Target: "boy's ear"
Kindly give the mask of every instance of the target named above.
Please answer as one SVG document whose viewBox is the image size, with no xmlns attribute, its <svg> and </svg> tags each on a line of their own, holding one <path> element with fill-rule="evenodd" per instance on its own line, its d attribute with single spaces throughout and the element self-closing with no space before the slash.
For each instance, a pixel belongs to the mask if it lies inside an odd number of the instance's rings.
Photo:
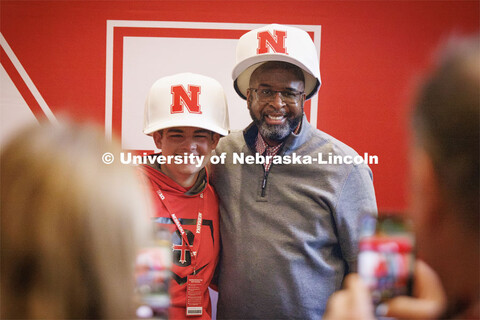
<svg viewBox="0 0 480 320">
<path fill-rule="evenodd" d="M 213 151 L 216 147 L 218 143 L 221 136 L 217 133 L 213 133 L 212 138 L 213 142 L 212 145 L 212 149 Z"/>
<path fill-rule="evenodd" d="M 162 142 L 161 142 L 163 135 L 163 131 L 161 130 L 154 132 L 153 135 L 154 142 L 157 148 L 158 149 L 162 149 Z"/>
</svg>

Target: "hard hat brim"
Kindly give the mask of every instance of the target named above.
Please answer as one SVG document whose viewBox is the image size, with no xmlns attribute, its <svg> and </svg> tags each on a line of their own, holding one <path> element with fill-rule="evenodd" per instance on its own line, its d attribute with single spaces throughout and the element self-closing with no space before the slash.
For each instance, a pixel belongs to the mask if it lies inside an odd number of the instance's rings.
<svg viewBox="0 0 480 320">
<path fill-rule="evenodd" d="M 313 75 L 307 71 L 308 69 L 304 64 L 290 56 L 276 53 L 264 54 L 251 57 L 242 61 L 235 66 L 232 73 L 232 77 L 234 80 L 234 89 L 240 97 L 246 100 L 246 93 L 249 85 L 251 74 L 262 64 L 269 61 L 278 61 L 290 63 L 298 67 L 303 71 L 305 79 L 305 91 L 307 100 L 313 97 L 318 91 L 321 84 L 320 79 L 318 79 Z"/>
<path fill-rule="evenodd" d="M 191 120 L 193 121 L 178 120 L 173 121 L 164 122 L 160 125 L 152 125 L 146 128 L 142 131 L 147 135 L 152 136 L 154 132 L 165 129 L 175 127 L 194 127 L 203 129 L 217 133 L 223 136 L 228 135 L 229 131 L 221 127 L 210 124 L 203 126 L 197 121 Z"/>
</svg>

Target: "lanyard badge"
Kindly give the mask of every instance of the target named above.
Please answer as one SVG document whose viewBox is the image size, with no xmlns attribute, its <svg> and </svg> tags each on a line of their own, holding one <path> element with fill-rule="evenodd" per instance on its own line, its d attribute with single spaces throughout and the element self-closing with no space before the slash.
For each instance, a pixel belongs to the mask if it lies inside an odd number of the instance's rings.
<svg viewBox="0 0 480 320">
<path fill-rule="evenodd" d="M 187 285 L 186 308 L 186 316 L 198 316 L 202 315 L 203 311 L 203 302 L 202 304 L 203 296 L 203 289 L 202 291 L 203 283 L 204 279 L 196 275 L 189 275 L 187 278 Z"/>
<path fill-rule="evenodd" d="M 166 200 L 165 196 L 159 188 L 157 188 L 156 192 L 165 207 L 169 213 L 181 236 L 183 241 L 189 249 L 191 258 L 191 263 L 193 267 L 193 275 L 187 276 L 186 303 L 186 316 L 201 316 L 203 313 L 203 283 L 204 279 L 196 274 L 198 253 L 201 237 L 201 228 L 203 220 L 202 213 L 204 206 L 204 197 L 203 193 L 199 194 L 202 201 L 201 210 L 198 211 L 195 233 L 195 236 L 193 245 L 190 243 L 184 229 L 176 215 L 170 208 Z"/>
</svg>

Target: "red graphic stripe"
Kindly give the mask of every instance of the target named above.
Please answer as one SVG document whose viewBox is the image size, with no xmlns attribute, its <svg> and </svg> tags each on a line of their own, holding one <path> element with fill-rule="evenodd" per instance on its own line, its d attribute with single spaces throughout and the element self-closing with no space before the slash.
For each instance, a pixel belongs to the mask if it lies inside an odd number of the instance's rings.
<svg viewBox="0 0 480 320">
<path fill-rule="evenodd" d="M 194 38 L 217 39 L 237 39 L 250 30 L 231 30 L 209 29 L 199 29 L 177 28 L 159 28 L 151 27 L 147 28 L 135 27 L 115 27 L 113 32 L 122 36 L 139 37 L 154 37 L 177 38 Z"/>
<path fill-rule="evenodd" d="M 6 71 L 8 75 L 23 98 L 34 115 L 37 120 L 48 120 L 46 115 L 28 87 L 23 79 L 2 47 L 0 45 L 0 62 Z"/>
</svg>

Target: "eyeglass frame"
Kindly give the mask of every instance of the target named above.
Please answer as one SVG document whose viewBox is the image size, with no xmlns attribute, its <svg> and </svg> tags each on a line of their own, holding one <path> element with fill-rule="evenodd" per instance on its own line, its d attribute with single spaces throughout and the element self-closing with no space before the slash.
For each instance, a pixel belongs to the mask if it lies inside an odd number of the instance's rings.
<svg viewBox="0 0 480 320">
<path fill-rule="evenodd" d="M 262 89 L 263 88 L 247 88 L 247 90 L 250 90 L 255 92 L 260 101 L 268 102 L 273 100 L 277 94 L 278 93 L 280 93 L 280 95 L 282 102 L 287 103 L 297 103 L 300 101 L 299 98 L 300 97 L 306 93 L 303 91 L 298 91 L 278 90 L 274 90 L 266 88 Z M 271 96 L 267 98 L 265 97 L 261 98 L 258 92 L 260 90 L 265 90 L 273 92 Z M 288 101 L 284 100 L 286 99 L 290 99 L 283 94 L 290 94 L 294 95 L 294 100 Z"/>
</svg>

